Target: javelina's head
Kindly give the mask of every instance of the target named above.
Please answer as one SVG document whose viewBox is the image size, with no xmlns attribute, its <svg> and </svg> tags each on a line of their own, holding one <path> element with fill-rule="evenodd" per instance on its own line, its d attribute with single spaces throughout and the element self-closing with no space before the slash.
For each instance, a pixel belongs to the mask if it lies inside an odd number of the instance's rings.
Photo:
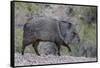
<svg viewBox="0 0 100 68">
<path fill-rule="evenodd" d="M 76 44 L 78 44 L 80 41 L 79 35 L 75 32 L 69 32 L 71 33 L 66 33 L 65 39 L 65 43 Z"/>
<path fill-rule="evenodd" d="M 61 21 L 60 25 L 61 27 L 59 28 L 61 28 L 60 32 L 61 30 L 61 35 L 65 43 L 68 44 L 66 43 L 73 44 L 78 44 L 80 42 L 80 38 L 78 34 L 78 32 L 77 34 L 73 24 L 66 21 Z"/>
</svg>

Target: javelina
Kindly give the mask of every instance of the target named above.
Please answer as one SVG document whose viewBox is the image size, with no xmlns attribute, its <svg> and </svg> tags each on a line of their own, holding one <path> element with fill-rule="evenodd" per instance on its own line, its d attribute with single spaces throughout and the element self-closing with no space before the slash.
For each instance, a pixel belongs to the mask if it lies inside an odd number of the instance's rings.
<svg viewBox="0 0 100 68">
<path fill-rule="evenodd" d="M 88 57 L 97 57 L 97 47 L 93 45 L 93 43 L 87 41 L 83 43 L 84 44 L 80 46 L 79 52 L 81 56 Z"/>
<path fill-rule="evenodd" d="M 37 49 L 37 47 L 40 41 L 47 41 L 52 42 L 56 44 L 58 48 L 58 54 L 60 57 L 60 45 L 63 45 L 67 47 L 70 52 L 71 50 L 69 46 L 70 43 L 76 44 L 74 43 L 79 43 L 80 39 L 77 33 L 74 31 L 73 26 L 72 24 L 66 21 L 59 21 L 54 19 L 48 18 L 38 18 L 38 20 L 36 21 L 31 22 L 33 23 L 26 23 L 23 28 L 24 32 L 23 33 L 23 42 L 22 51 L 22 55 L 24 55 L 24 53 L 25 47 L 29 45 L 29 44 L 33 44 L 32 45 L 37 55 L 40 55 Z"/>
</svg>

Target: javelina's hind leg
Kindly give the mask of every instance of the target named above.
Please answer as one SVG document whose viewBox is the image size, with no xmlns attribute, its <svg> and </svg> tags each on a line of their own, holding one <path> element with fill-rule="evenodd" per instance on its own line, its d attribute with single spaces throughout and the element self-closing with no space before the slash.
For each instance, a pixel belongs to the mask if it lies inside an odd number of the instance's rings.
<svg viewBox="0 0 100 68">
<path fill-rule="evenodd" d="M 22 46 L 22 55 L 24 55 L 25 46 Z"/>
<path fill-rule="evenodd" d="M 30 44 L 32 43 L 30 42 L 26 43 L 26 41 L 23 41 L 22 51 L 22 55 L 24 55 L 25 48 Z"/>
<path fill-rule="evenodd" d="M 37 41 L 33 44 L 32 45 L 37 55 L 40 56 L 39 52 L 38 51 L 37 47 L 39 43 L 39 41 Z"/>
<path fill-rule="evenodd" d="M 23 40 L 22 45 L 22 55 L 24 55 L 24 51 L 26 46 L 25 44 L 25 40 Z"/>
</svg>

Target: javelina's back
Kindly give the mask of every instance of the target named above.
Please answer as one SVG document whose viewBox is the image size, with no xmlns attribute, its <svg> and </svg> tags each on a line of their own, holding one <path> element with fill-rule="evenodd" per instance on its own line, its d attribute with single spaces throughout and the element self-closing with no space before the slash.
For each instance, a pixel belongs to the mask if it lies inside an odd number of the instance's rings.
<svg viewBox="0 0 100 68">
<path fill-rule="evenodd" d="M 38 20 L 37 21 L 32 23 L 31 27 L 31 31 L 33 34 L 31 35 L 33 35 L 38 39 L 42 40 L 55 41 L 56 37 L 58 36 L 57 29 L 57 21 L 56 21 L 53 19 L 42 18 Z"/>
</svg>

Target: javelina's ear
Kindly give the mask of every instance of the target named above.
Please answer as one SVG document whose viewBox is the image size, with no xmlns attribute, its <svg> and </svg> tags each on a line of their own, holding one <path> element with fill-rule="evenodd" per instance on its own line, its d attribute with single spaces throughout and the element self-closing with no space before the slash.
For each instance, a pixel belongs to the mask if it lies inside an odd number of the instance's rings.
<svg viewBox="0 0 100 68">
<path fill-rule="evenodd" d="M 69 30 L 72 26 L 72 24 L 70 23 L 68 23 L 68 28 Z"/>
</svg>

